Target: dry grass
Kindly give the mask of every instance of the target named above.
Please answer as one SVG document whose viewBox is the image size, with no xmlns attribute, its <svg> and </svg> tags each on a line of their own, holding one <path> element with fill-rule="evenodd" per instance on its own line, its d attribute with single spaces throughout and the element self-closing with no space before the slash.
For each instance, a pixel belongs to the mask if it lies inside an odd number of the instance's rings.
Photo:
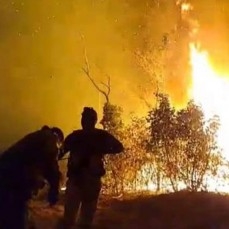
<svg viewBox="0 0 229 229">
<path fill-rule="evenodd" d="M 96 216 L 95 223 L 95 228 L 102 229 L 137 229 L 141 228 L 156 229 L 229 229 L 229 196 L 227 196 L 211 193 L 193 193 L 179 192 L 179 193 L 145 196 L 127 197 L 120 199 L 101 199 Z M 62 204 L 58 205 L 53 209 L 45 208 L 44 203 L 36 201 L 32 204 L 35 220 L 38 227 L 48 229 L 54 228 L 58 218 L 61 217 L 63 210 Z"/>
</svg>

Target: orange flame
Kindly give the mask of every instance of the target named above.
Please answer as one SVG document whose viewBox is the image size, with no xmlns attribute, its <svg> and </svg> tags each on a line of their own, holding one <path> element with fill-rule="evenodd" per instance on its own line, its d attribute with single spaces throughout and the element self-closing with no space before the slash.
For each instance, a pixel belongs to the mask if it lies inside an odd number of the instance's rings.
<svg viewBox="0 0 229 229">
<path fill-rule="evenodd" d="M 220 119 L 220 127 L 218 131 L 218 139 L 217 139 L 219 146 L 223 151 L 223 156 L 229 159 L 229 99 L 229 78 L 220 73 L 213 69 L 211 65 L 206 51 L 201 51 L 192 43 L 190 46 L 190 57 L 192 69 L 192 78 L 193 82 L 192 89 L 191 93 L 193 98 L 196 103 L 201 105 L 206 118 L 208 119 L 215 115 L 218 115 Z"/>
<path fill-rule="evenodd" d="M 206 119 L 208 119 L 215 115 L 218 115 L 220 119 L 220 127 L 218 131 L 218 137 L 217 141 L 218 145 L 222 150 L 223 155 L 228 161 L 229 157 L 229 93 L 229 78 L 224 74 L 218 72 L 211 66 L 208 55 L 207 51 L 201 51 L 195 44 L 191 43 L 190 46 L 190 58 L 192 69 L 192 77 L 193 83 L 191 93 L 192 97 L 197 104 L 201 105 Z M 208 176 L 207 179 L 209 187 L 209 190 L 227 193 L 229 192 L 229 184 L 225 182 L 223 178 L 219 179 Z M 219 173 L 223 174 L 229 172 L 227 166 L 221 166 Z"/>
</svg>

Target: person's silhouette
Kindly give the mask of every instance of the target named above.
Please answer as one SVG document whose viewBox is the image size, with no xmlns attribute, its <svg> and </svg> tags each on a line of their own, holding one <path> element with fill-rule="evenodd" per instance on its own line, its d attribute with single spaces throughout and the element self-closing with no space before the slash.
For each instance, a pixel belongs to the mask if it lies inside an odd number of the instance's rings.
<svg viewBox="0 0 229 229">
<path fill-rule="evenodd" d="M 65 153 L 70 152 L 68 164 L 68 170 L 67 174 L 68 178 L 66 192 L 64 215 L 62 223 L 64 228 L 70 228 L 74 225 L 79 209 L 79 214 L 78 225 L 83 228 L 90 228 L 96 209 L 99 195 L 101 188 L 101 177 L 106 173 L 103 164 L 103 156 L 106 154 L 116 154 L 122 152 L 124 148 L 121 142 L 116 139 L 115 137 L 104 130 L 95 128 L 97 121 L 97 113 L 93 108 L 85 107 L 83 111 L 81 121 L 82 129 L 74 131 L 69 135 L 66 138 L 64 142 L 64 151 L 60 157 L 61 159 Z"/>
<path fill-rule="evenodd" d="M 59 151 L 57 144 L 64 141 L 63 133 L 58 127 L 51 128 L 44 126 L 39 130 L 27 135 L 2 153 L 0 157 L 0 228 L 7 229 L 22 229 L 26 228 L 26 224 L 27 202 L 37 190 L 40 186 L 42 180 L 46 180 L 49 184 L 48 200 L 51 205 L 55 204 L 58 199 L 60 173 L 57 158 Z"/>
</svg>

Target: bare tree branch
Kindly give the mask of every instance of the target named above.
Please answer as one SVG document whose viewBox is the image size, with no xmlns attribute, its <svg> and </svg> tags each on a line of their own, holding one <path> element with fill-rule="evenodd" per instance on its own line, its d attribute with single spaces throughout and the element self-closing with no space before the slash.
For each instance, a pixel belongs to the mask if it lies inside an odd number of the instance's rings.
<svg viewBox="0 0 229 229">
<path fill-rule="evenodd" d="M 107 94 L 109 97 L 111 87 L 110 82 L 110 77 L 111 76 L 107 75 L 107 79 L 108 81 L 106 85 L 104 82 L 100 82 L 103 86 L 107 88 L 108 92 L 107 90 Z"/>
<path fill-rule="evenodd" d="M 86 49 L 85 47 L 84 53 L 85 65 L 87 66 L 83 67 L 82 68 L 83 71 L 89 79 L 93 85 L 99 92 L 103 94 L 105 98 L 107 103 L 109 103 L 109 96 L 111 87 L 110 86 L 110 77 L 108 77 L 108 83 L 106 84 L 102 82 L 103 85 L 107 88 L 107 92 L 101 89 L 98 85 L 93 78 L 91 74 L 89 63 L 87 55 Z"/>
</svg>

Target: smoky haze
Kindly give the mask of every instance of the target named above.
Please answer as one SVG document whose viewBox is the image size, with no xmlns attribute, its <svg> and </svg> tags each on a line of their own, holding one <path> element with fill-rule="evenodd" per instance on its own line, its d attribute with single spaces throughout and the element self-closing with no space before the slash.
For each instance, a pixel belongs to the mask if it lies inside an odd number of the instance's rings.
<svg viewBox="0 0 229 229">
<path fill-rule="evenodd" d="M 0 125 L 1 131 L 0 148 L 5 147 L 25 134 L 38 128 L 45 124 L 59 126 L 66 134 L 79 126 L 81 109 L 85 106 L 92 106 L 99 111 L 100 119 L 104 99 L 92 85 L 82 70 L 84 63 L 84 48 L 86 48 L 92 75 L 97 82 L 106 82 L 107 73 L 111 78 L 111 101 L 116 104 L 122 106 L 127 116 L 131 111 L 140 114 L 145 114 L 144 104 L 139 97 L 139 86 L 153 90 L 156 86 L 147 84 L 151 76 L 139 66 L 134 54 L 136 50 L 141 50 L 143 54 L 152 42 L 159 42 L 163 34 L 172 30 L 177 20 L 177 12 L 173 1 L 161 1 L 159 10 L 157 1 L 147 0 L 142 1 L 132 0 L 121 1 L 109 0 L 73 0 L 64 1 L 56 0 L 32 0 L 16 1 L 0 0 L 0 75 L 1 79 L 0 94 Z M 186 92 L 189 86 L 189 80 L 184 80 L 184 76 L 179 75 L 174 79 L 165 78 L 166 82 L 173 82 L 168 88 L 168 93 L 172 95 L 178 103 L 186 97 L 185 93 L 179 93 L 180 90 Z M 205 15 L 197 17 L 203 24 L 202 40 L 206 39 L 203 31 L 216 33 L 218 23 L 224 31 L 227 20 L 221 12 L 221 8 L 217 7 L 214 27 L 208 26 L 207 16 L 212 15 L 212 12 L 205 11 Z M 217 40 L 225 40 L 225 32 L 220 36 L 217 32 Z M 211 47 L 211 42 L 207 41 L 207 47 Z M 220 52 L 221 58 L 227 58 Z M 197 16 L 202 14 L 197 11 Z"/>
</svg>

